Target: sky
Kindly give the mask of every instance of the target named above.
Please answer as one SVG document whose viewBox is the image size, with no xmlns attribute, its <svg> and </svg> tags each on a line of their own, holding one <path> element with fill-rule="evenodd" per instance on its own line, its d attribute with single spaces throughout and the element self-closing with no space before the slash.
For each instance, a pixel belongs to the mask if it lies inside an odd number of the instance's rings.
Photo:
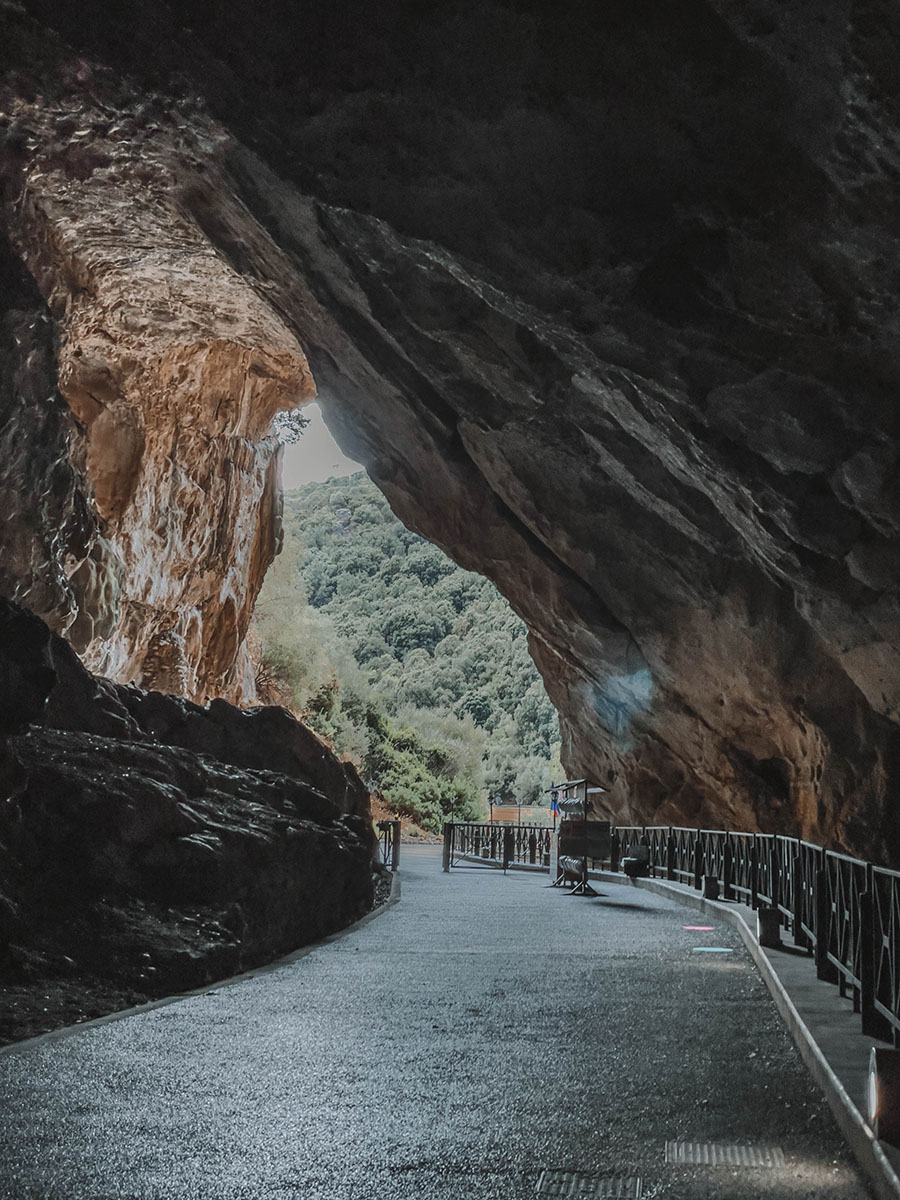
<svg viewBox="0 0 900 1200">
<path fill-rule="evenodd" d="M 285 446 L 283 464 L 283 485 L 286 491 L 312 481 L 324 481 L 331 477 L 343 477 L 363 469 L 361 465 L 349 459 L 343 454 L 325 426 L 318 403 L 305 405 L 302 411 L 304 416 L 310 418 L 310 423 L 296 444 Z"/>
</svg>

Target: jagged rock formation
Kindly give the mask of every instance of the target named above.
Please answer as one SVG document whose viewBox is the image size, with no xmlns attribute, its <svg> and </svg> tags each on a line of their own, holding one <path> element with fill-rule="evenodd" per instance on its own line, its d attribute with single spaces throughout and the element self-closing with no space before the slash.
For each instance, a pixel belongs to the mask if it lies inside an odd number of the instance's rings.
<svg viewBox="0 0 900 1200">
<path fill-rule="evenodd" d="M 898 193 L 900 138 L 894 68 L 900 37 L 896 11 L 881 0 L 796 6 L 702 0 L 683 5 L 456 3 L 427 14 L 400 2 L 353 12 L 353 40 L 343 35 L 349 9 L 340 3 L 160 6 L 123 24 L 113 5 L 95 0 L 69 15 L 42 1 L 17 20 L 7 46 L 43 46 L 44 60 L 5 81 L 11 237 L 48 296 L 45 211 L 80 240 L 86 228 L 53 206 L 57 190 L 83 212 L 110 196 L 109 177 L 134 175 L 141 159 L 169 164 L 171 183 L 122 190 L 133 210 L 112 229 L 147 228 L 167 247 L 181 237 L 206 267 L 204 244 L 259 302 L 255 327 L 296 365 L 295 338 L 307 356 L 333 427 L 408 523 L 495 580 L 530 626 L 534 655 L 560 712 L 567 766 L 609 785 L 608 807 L 629 818 L 793 830 L 877 857 L 896 857 L 900 760 L 900 609 L 898 605 Z M 65 461 L 47 494 L 65 515 L 64 538 L 83 539 Z M 81 293 L 68 328 L 97 332 L 113 314 Z M 76 110 L 96 125 L 98 105 L 109 125 L 68 146 L 59 130 Z M 76 407 L 97 379 L 71 384 L 64 351 L 60 384 Z M 133 503 L 100 471 L 91 485 L 114 506 Z M 127 288 L 137 295 L 149 264 L 138 255 Z M 177 89 L 183 97 L 176 126 L 164 119 Z M 53 431 L 72 418 L 54 409 Z M 123 454 L 138 443 L 122 431 Z"/>
<path fill-rule="evenodd" d="M 20 1020 L 16 1000 L 39 987 L 47 1025 L 194 986 L 252 967 L 341 927 L 367 910 L 372 900 L 372 835 L 367 793 L 354 773 L 281 709 L 238 710 L 220 700 L 205 711 L 190 703 L 93 678 L 80 664 L 70 647 L 33 616 L 0 599 L 0 903 L 0 1041 L 36 1028 L 30 1007 Z M 81 1007 L 55 1012 L 49 996 L 70 980 L 66 999 Z"/>
</svg>

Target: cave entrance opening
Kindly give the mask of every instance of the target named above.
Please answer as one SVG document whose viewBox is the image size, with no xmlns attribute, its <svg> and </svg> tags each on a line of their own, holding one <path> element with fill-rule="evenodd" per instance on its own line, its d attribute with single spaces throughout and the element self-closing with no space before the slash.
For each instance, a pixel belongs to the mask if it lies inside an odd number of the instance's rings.
<svg viewBox="0 0 900 1200">
<path fill-rule="evenodd" d="M 526 627 L 488 579 L 461 568 L 440 549 L 404 526 L 361 466 L 345 456 L 327 430 L 317 404 L 301 410 L 311 423 L 296 422 L 284 450 L 283 548 L 269 570 L 257 604 L 254 622 L 259 699 L 287 707 L 356 766 L 375 797 L 375 819 L 404 818 L 407 836 L 439 837 L 445 820 L 486 820 L 492 804 L 535 805 L 552 825 L 547 789 L 560 776 L 558 719 L 530 655 Z"/>
</svg>

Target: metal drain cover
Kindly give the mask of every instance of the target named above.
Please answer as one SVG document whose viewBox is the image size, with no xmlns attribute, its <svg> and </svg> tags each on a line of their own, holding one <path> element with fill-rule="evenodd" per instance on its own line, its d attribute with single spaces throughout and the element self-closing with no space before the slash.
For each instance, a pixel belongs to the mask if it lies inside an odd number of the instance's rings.
<svg viewBox="0 0 900 1200">
<path fill-rule="evenodd" d="M 778 1146 L 758 1146 L 743 1144 L 731 1144 L 678 1141 L 666 1141 L 665 1159 L 667 1163 L 678 1165 L 739 1166 L 751 1168 L 785 1167 L 784 1151 Z"/>
<path fill-rule="evenodd" d="M 590 1200 L 640 1200 L 642 1193 L 642 1180 L 637 1177 L 601 1177 L 569 1170 L 544 1170 L 537 1184 L 537 1194 L 543 1196 L 566 1197 L 581 1197 Z"/>
</svg>

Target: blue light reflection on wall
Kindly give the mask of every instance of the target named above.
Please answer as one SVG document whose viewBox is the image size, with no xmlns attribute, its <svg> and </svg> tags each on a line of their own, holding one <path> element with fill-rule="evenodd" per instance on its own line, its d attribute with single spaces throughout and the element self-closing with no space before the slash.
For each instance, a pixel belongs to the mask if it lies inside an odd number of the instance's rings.
<svg viewBox="0 0 900 1200">
<path fill-rule="evenodd" d="M 602 726 L 612 735 L 617 750 L 625 752 L 632 747 L 631 725 L 634 714 L 648 710 L 652 701 L 654 686 L 650 668 L 644 667 L 631 674 L 614 676 L 607 680 L 603 686 L 587 683 L 586 687 L 590 688 L 592 693 L 590 699 L 594 710 Z"/>
</svg>

